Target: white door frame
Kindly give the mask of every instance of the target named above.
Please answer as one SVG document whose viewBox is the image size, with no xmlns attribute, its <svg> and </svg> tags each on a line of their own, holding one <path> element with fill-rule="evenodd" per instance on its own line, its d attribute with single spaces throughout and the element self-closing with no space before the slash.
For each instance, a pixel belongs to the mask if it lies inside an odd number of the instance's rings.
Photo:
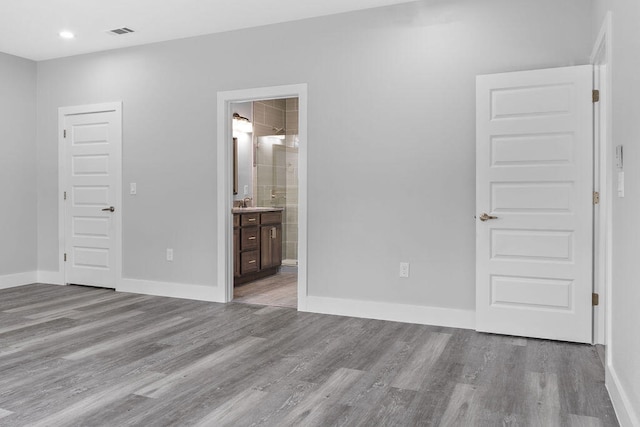
<svg viewBox="0 0 640 427">
<path fill-rule="evenodd" d="M 217 96 L 217 225 L 218 244 L 217 249 L 218 293 L 217 301 L 228 302 L 233 299 L 233 259 L 232 238 L 233 234 L 232 217 L 232 193 L 231 189 L 232 177 L 232 152 L 231 148 L 232 132 L 231 126 L 232 122 L 231 103 L 270 99 L 298 97 L 299 103 L 299 146 L 298 169 L 298 290 L 298 310 L 306 311 L 307 283 L 307 150 L 308 146 L 307 133 L 307 84 L 290 85 L 256 88 L 219 92 Z"/>
<path fill-rule="evenodd" d="M 120 146 L 117 151 L 119 158 L 110 160 L 115 163 L 114 170 L 116 182 L 115 191 L 116 209 L 112 218 L 115 229 L 115 239 L 114 243 L 115 257 L 114 263 L 115 267 L 115 287 L 118 288 L 121 282 L 122 274 L 122 186 L 122 101 L 112 102 L 58 108 L 58 187 L 59 191 L 58 202 L 59 266 L 61 284 L 67 285 L 66 271 L 64 257 L 66 236 L 65 232 L 66 204 L 64 200 L 64 192 L 68 190 L 66 176 L 69 166 L 67 162 L 66 141 L 64 137 L 65 117 L 70 115 L 94 113 L 114 111 L 120 122 L 119 128 L 121 133 L 119 140 Z"/>
<path fill-rule="evenodd" d="M 594 171 L 594 187 L 600 194 L 600 206 L 597 213 L 594 217 L 594 235 L 596 243 L 594 247 L 594 291 L 600 295 L 600 305 L 594 308 L 594 344 L 606 344 L 606 359 L 610 361 L 611 347 L 611 297 L 612 271 L 612 203 L 613 199 L 612 136 L 612 106 L 611 97 L 612 79 L 611 64 L 612 42 L 612 23 L 611 12 L 607 12 L 591 54 L 590 62 L 594 67 L 594 89 L 600 90 L 600 101 L 595 107 L 594 127 L 595 157 L 597 165 Z"/>
</svg>

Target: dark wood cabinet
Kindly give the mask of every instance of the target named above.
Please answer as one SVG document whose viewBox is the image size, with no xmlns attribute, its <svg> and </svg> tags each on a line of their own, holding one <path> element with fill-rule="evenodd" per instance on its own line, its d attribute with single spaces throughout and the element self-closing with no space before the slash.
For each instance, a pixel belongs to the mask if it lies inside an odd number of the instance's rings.
<svg viewBox="0 0 640 427">
<path fill-rule="evenodd" d="M 234 232 L 233 236 L 234 236 L 233 242 L 234 252 L 234 277 L 239 276 L 240 274 L 240 251 L 235 249 L 240 247 L 240 231 L 237 227 L 234 220 Z"/>
<path fill-rule="evenodd" d="M 234 285 L 245 283 L 277 273 L 282 261 L 282 210 L 262 210 L 254 212 L 249 209 L 245 212 L 234 214 L 233 222 L 234 226 Z"/>
<path fill-rule="evenodd" d="M 271 225 L 267 226 L 261 226 L 260 248 L 261 268 L 267 268 L 276 267 L 281 265 L 282 257 L 282 229 L 281 225 Z"/>
</svg>

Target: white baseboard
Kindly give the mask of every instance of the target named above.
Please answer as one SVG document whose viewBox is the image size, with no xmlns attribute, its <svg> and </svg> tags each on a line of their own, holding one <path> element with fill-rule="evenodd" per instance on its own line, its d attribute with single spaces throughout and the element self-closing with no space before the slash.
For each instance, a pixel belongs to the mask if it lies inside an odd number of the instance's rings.
<svg viewBox="0 0 640 427">
<path fill-rule="evenodd" d="M 640 408 L 634 408 L 630 399 L 620 383 L 619 378 L 615 370 L 612 366 L 607 365 L 605 371 L 605 384 L 608 391 L 616 413 L 619 422 L 622 427 L 629 427 L 640 426 L 640 414 L 637 412 Z"/>
<path fill-rule="evenodd" d="M 64 279 L 62 273 L 57 271 L 47 271 L 41 270 L 37 272 L 37 282 L 40 283 L 47 284 L 64 285 Z"/>
<path fill-rule="evenodd" d="M 169 297 L 214 302 L 224 302 L 219 297 L 220 291 L 217 287 L 209 286 L 163 282 L 135 279 L 123 278 L 115 290 L 119 292 L 128 292 L 149 295 Z"/>
<path fill-rule="evenodd" d="M 404 304 L 379 302 L 312 296 L 306 296 L 306 308 L 302 311 L 318 313 L 393 321 L 469 329 L 475 329 L 475 311 L 471 310 L 455 309 Z"/>
<path fill-rule="evenodd" d="M 34 271 L 30 272 L 18 273 L 0 276 L 0 289 L 3 289 L 21 286 L 38 282 L 37 281 L 37 272 Z"/>
</svg>

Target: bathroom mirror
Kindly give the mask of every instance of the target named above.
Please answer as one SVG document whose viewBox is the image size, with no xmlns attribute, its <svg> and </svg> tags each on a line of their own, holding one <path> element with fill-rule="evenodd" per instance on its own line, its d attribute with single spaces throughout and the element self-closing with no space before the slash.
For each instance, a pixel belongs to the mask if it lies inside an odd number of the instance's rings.
<svg viewBox="0 0 640 427">
<path fill-rule="evenodd" d="M 236 137 L 234 137 L 233 140 L 233 194 L 236 195 L 238 194 L 238 142 Z"/>
</svg>

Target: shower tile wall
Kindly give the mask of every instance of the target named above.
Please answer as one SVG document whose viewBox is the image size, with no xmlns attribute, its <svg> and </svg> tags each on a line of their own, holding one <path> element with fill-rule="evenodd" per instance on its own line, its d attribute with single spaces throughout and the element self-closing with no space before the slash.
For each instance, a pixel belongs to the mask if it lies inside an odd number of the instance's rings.
<svg viewBox="0 0 640 427">
<path fill-rule="evenodd" d="M 254 174 L 254 185 L 256 200 L 256 206 L 271 206 L 284 207 L 283 224 L 283 257 L 286 264 L 294 264 L 297 260 L 298 216 L 298 150 L 297 146 L 298 136 L 298 98 L 258 101 L 253 103 L 254 138 L 257 144 L 256 155 L 256 170 Z M 285 139 L 281 140 L 269 138 L 268 143 L 262 136 L 284 135 Z"/>
<path fill-rule="evenodd" d="M 286 243 L 284 247 L 284 256 L 285 260 L 297 260 L 298 224 L 298 116 L 298 98 L 290 98 L 285 101 L 286 145 L 286 215 L 284 227 L 286 227 L 285 235 Z"/>
<path fill-rule="evenodd" d="M 273 153 L 270 145 L 266 144 L 262 145 L 258 144 L 256 154 L 256 173 L 254 173 L 254 186 L 257 206 L 284 206 L 285 182 L 274 183 L 275 174 L 273 173 L 274 159 Z M 280 129 L 280 134 L 284 134 L 285 124 L 285 114 L 286 100 L 282 99 L 270 100 L 257 101 L 253 103 L 254 133 L 255 143 L 258 143 L 258 138 L 265 136 L 276 135 Z M 284 168 L 284 157 L 278 165 L 274 166 Z M 280 200 L 277 198 L 272 198 L 272 194 L 277 195 L 281 194 Z M 282 172 L 284 177 L 284 170 L 277 172 Z M 275 157 L 280 159 L 280 155 Z"/>
</svg>

